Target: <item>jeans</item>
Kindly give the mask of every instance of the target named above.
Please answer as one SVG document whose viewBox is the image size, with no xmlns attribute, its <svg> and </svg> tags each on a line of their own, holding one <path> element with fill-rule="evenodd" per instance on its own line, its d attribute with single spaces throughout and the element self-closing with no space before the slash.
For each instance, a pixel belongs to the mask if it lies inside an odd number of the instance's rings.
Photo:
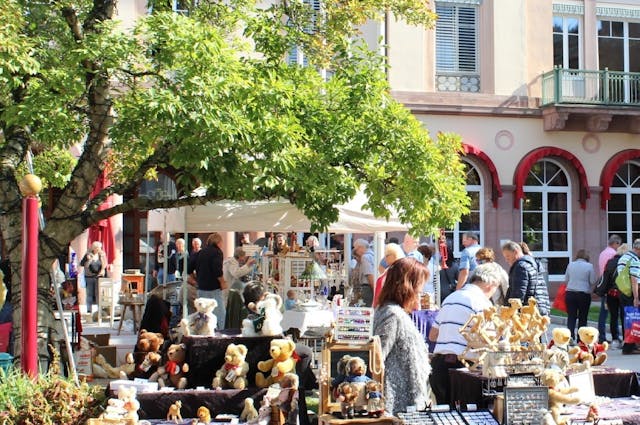
<svg viewBox="0 0 640 425">
<path fill-rule="evenodd" d="M 86 296 L 87 310 L 90 314 L 92 310 L 92 304 L 96 303 L 97 305 L 98 301 L 96 296 L 96 292 L 98 277 L 91 277 L 85 276 L 86 288 Z"/>
<path fill-rule="evenodd" d="M 621 340 L 620 333 L 618 326 L 618 320 L 622 321 L 623 317 L 623 309 L 621 305 L 619 297 L 607 295 L 606 300 L 607 306 L 611 316 L 610 321 L 610 331 L 612 336 L 612 340 Z"/>
<path fill-rule="evenodd" d="M 575 335 L 576 319 L 577 319 L 579 328 L 587 325 L 587 320 L 591 299 L 591 295 L 585 292 L 573 291 L 567 291 L 566 295 L 567 315 L 568 313 L 567 326 L 571 333 L 571 338 L 576 341 Z"/>
<path fill-rule="evenodd" d="M 225 329 L 225 325 L 226 307 L 224 302 L 223 293 L 222 289 L 210 290 L 202 290 L 198 289 L 197 293 L 199 298 L 211 298 L 216 300 L 218 305 L 214 310 L 213 313 L 217 318 L 217 324 L 216 329 L 220 330 Z"/>
<path fill-rule="evenodd" d="M 608 312 L 612 309 L 607 310 L 605 307 L 606 304 L 608 307 L 608 295 L 601 297 L 601 302 L 598 320 L 599 342 L 600 344 L 606 340 L 606 324 Z M 612 312 L 611 325 L 611 330 L 613 340 L 617 339 L 613 334 L 613 314 Z M 617 321 L 616 323 L 616 329 L 617 327 Z"/>
<path fill-rule="evenodd" d="M 161 285 L 165 283 L 163 279 L 164 275 L 164 270 L 165 269 L 162 268 L 158 269 L 157 278 L 157 285 Z M 175 273 L 169 274 L 168 272 L 166 281 L 167 283 L 172 282 L 176 280 L 176 276 Z"/>
</svg>

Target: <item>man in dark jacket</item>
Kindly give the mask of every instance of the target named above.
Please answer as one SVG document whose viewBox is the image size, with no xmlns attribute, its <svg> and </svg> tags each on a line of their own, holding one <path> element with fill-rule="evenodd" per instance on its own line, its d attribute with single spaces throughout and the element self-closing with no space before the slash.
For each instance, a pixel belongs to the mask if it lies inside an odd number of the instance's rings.
<svg viewBox="0 0 640 425">
<path fill-rule="evenodd" d="M 510 266 L 509 273 L 509 287 L 505 301 L 507 304 L 509 298 L 519 298 L 525 306 L 529 298 L 535 297 L 541 315 L 548 315 L 550 311 L 550 305 L 547 285 L 537 263 L 533 257 L 524 254 L 521 245 L 513 241 L 509 241 L 502 246 L 503 255 Z"/>
</svg>

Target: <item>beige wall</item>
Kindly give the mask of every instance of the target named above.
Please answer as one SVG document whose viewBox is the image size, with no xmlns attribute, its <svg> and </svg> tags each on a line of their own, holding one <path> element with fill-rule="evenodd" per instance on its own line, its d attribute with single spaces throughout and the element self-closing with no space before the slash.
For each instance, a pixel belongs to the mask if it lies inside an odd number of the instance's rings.
<svg viewBox="0 0 640 425">
<path fill-rule="evenodd" d="M 428 69 L 435 66 L 435 58 L 427 57 L 426 34 L 424 28 L 409 25 L 392 17 L 387 20 L 387 30 L 388 58 L 391 68 L 389 72 L 389 81 L 393 90 L 424 91 L 428 88 L 426 84 Z"/>
</svg>

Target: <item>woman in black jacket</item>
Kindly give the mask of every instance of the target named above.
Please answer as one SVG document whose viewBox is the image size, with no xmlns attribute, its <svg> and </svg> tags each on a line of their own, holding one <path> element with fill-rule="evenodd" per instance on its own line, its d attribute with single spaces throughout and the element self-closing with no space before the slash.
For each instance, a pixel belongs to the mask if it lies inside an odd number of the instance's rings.
<svg viewBox="0 0 640 425">
<path fill-rule="evenodd" d="M 510 266 L 509 273 L 509 289 L 505 301 L 508 305 L 508 298 L 519 298 L 525 306 L 529 298 L 534 297 L 536 300 L 540 314 L 544 315 L 548 315 L 550 311 L 550 304 L 547 285 L 539 266 L 533 257 L 523 253 L 521 245 L 516 242 L 509 241 L 502 246 L 503 255 Z"/>
</svg>

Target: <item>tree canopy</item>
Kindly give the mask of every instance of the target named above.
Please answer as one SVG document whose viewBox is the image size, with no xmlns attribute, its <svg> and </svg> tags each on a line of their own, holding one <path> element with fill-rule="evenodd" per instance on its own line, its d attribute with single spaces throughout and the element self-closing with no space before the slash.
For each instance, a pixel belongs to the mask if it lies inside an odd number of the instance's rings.
<svg viewBox="0 0 640 425">
<path fill-rule="evenodd" d="M 370 198 L 367 207 L 380 217 L 394 211 L 419 234 L 455 224 L 468 207 L 459 138 L 449 134 L 438 134 L 434 140 L 409 111 L 391 97 L 383 58 L 358 39 L 358 26 L 389 14 L 417 25 L 431 25 L 435 18 L 425 0 L 289 0 L 263 5 L 250 0 L 201 1 L 186 14 L 171 12 L 168 1 L 149 1 L 150 13 L 137 20 L 133 28 L 125 28 L 117 19 L 117 0 L 8 0 L 0 3 L 0 208 L 0 228 L 15 271 L 20 270 L 20 195 L 17 183 L 26 170 L 24 158 L 33 153 L 35 169 L 48 187 L 60 190 L 40 237 L 40 259 L 54 259 L 76 235 L 101 219 L 131 210 L 203 203 L 223 199 L 250 200 L 286 197 L 322 228 L 338 218 L 334 206 L 348 201 L 360 189 Z M 162 169 L 173 170 L 181 197 L 176 202 L 129 197 L 121 204 L 102 210 L 97 207 L 111 194 L 133 193 L 145 179 L 152 179 Z M 106 168 L 112 184 L 90 200 L 96 180 Z M 307 67 L 288 63 L 287 56 L 293 47 L 305 53 Z M 80 156 L 76 161 L 68 152 L 71 146 L 79 146 Z M 205 194 L 191 195 L 196 186 L 207 189 Z"/>
</svg>

